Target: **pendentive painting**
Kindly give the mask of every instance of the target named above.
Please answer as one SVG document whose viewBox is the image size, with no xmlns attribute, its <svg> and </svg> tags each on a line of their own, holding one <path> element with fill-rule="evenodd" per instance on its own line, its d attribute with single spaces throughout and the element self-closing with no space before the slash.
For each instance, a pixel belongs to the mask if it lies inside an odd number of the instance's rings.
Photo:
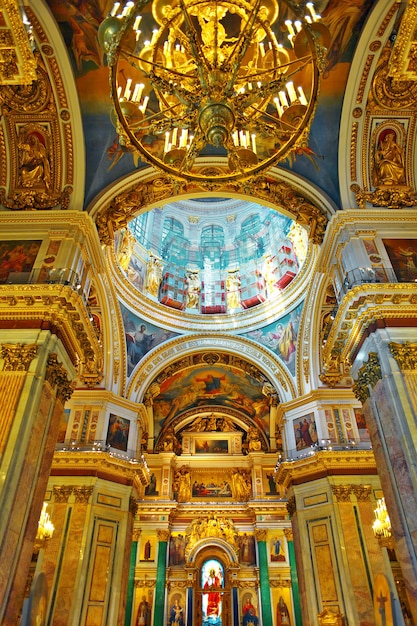
<svg viewBox="0 0 417 626">
<path fill-rule="evenodd" d="M 277 321 L 261 329 L 249 332 L 244 335 L 267 347 L 277 354 L 280 359 L 286 366 L 293 376 L 295 375 L 296 353 L 299 326 L 303 304 L 301 304 L 293 311 Z"/>
<path fill-rule="evenodd" d="M 130 376 L 136 366 L 143 357 L 152 349 L 158 345 L 178 334 L 171 331 L 167 331 L 145 321 L 134 314 L 121 304 L 122 317 L 124 326 L 127 354 L 127 375 Z"/>
</svg>

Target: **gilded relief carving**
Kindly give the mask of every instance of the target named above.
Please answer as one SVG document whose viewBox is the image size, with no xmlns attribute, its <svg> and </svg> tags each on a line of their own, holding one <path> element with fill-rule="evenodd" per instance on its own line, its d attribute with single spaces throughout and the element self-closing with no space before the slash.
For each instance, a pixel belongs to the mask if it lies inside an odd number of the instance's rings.
<svg viewBox="0 0 417 626">
<path fill-rule="evenodd" d="M 357 379 L 353 386 L 353 391 L 357 398 L 363 403 L 369 398 L 370 394 L 369 387 L 374 387 L 375 385 L 382 377 L 381 369 L 378 356 L 376 353 L 369 353 L 368 361 L 362 366 L 358 372 Z"/>
<path fill-rule="evenodd" d="M 74 391 L 74 387 L 68 379 L 67 370 L 58 362 L 56 354 L 50 354 L 46 371 L 45 378 L 51 385 L 53 388 L 56 387 L 56 397 L 61 399 L 63 403 L 69 399 Z"/>
<path fill-rule="evenodd" d="M 338 502 L 350 502 L 350 494 L 352 490 L 352 489 L 351 485 L 332 485 L 332 490 L 333 494 Z"/>
<path fill-rule="evenodd" d="M 0 356 L 4 361 L 4 371 L 28 371 L 30 365 L 32 361 L 37 355 L 38 347 L 36 344 L 2 344 Z"/>
<path fill-rule="evenodd" d="M 132 188 L 123 192 L 115 197 L 109 206 L 99 213 L 96 219 L 96 223 L 100 239 L 103 244 L 109 245 L 113 243 L 115 233 L 122 228 L 126 228 L 128 221 L 138 214 L 140 210 L 162 200 L 176 196 L 198 191 L 199 187 L 195 185 L 177 182 L 173 182 L 166 177 L 158 176 L 158 177 L 139 184 Z M 251 183 L 250 187 L 244 187 L 244 191 L 254 198 L 262 199 L 283 207 L 292 214 L 293 218 L 298 224 L 307 227 L 310 241 L 314 243 L 322 243 L 328 220 L 324 212 L 309 201 L 296 189 L 287 182 L 265 177 L 259 177 L 256 181 Z M 223 193 L 242 193 L 241 184 L 231 184 L 221 185 L 219 190 Z"/>
<path fill-rule="evenodd" d="M 417 370 L 417 343 L 406 342 L 403 344 L 392 342 L 389 345 L 391 353 L 394 357 L 402 370 Z"/>
</svg>

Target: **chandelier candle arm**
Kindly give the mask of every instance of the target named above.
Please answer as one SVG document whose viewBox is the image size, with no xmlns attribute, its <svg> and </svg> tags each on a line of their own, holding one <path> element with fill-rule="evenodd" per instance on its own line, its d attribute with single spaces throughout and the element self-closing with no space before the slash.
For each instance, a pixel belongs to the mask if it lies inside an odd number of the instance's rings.
<svg viewBox="0 0 417 626">
<path fill-rule="evenodd" d="M 139 153 L 140 158 L 172 178 L 205 186 L 252 179 L 284 160 L 306 140 L 315 111 L 327 33 L 310 3 L 281 0 L 132 0 L 114 4 L 109 16 L 99 27 L 99 40 L 108 58 L 113 109 L 111 115 L 123 151 Z M 217 166 L 209 168 L 202 166 L 202 157 L 213 159 Z"/>
</svg>

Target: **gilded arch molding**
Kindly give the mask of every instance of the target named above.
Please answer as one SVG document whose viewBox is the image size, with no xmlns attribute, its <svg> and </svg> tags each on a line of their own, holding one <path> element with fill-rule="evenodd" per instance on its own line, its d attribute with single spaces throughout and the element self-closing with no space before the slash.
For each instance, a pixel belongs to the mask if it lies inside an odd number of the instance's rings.
<svg viewBox="0 0 417 626">
<path fill-rule="evenodd" d="M 214 353 L 218 351 L 238 355 L 244 361 L 258 369 L 273 386 L 277 392 L 281 402 L 286 402 L 296 397 L 296 389 L 294 381 L 279 359 L 261 346 L 248 339 L 224 334 L 210 335 L 195 335 L 175 338 L 166 342 L 142 360 L 140 368 L 133 374 L 127 389 L 126 397 L 135 402 L 142 403 L 146 392 L 158 374 L 175 362 L 196 352 Z"/>
<path fill-rule="evenodd" d="M 333 207 L 311 188 L 309 193 L 296 183 L 298 177 L 281 175 L 281 171 L 278 175 L 273 173 L 260 177 L 250 184 L 234 183 L 213 185 L 212 192 L 229 197 L 244 196 L 254 201 L 258 201 L 272 208 L 277 208 L 308 230 L 310 242 L 321 244 L 325 233 L 328 221 L 328 213 L 332 212 Z M 166 200 L 197 197 L 201 197 L 207 190 L 197 185 L 187 184 L 171 180 L 152 170 L 148 170 L 129 183 L 117 193 L 108 195 L 95 216 L 98 232 L 102 244 L 109 245 L 113 242 L 115 233 L 126 226 L 129 221 L 144 209 L 151 209 Z"/>
</svg>

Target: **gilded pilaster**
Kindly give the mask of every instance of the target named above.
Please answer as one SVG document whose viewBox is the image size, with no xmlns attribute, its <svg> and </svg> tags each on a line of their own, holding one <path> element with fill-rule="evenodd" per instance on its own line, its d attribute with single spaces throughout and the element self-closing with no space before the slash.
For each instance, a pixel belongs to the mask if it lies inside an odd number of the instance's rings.
<svg viewBox="0 0 417 626">
<path fill-rule="evenodd" d="M 402 372 L 405 384 L 408 390 L 411 404 L 412 404 L 415 414 L 417 414 L 417 343 L 406 342 L 403 344 L 391 342 L 389 345 L 390 350 Z"/>
</svg>

